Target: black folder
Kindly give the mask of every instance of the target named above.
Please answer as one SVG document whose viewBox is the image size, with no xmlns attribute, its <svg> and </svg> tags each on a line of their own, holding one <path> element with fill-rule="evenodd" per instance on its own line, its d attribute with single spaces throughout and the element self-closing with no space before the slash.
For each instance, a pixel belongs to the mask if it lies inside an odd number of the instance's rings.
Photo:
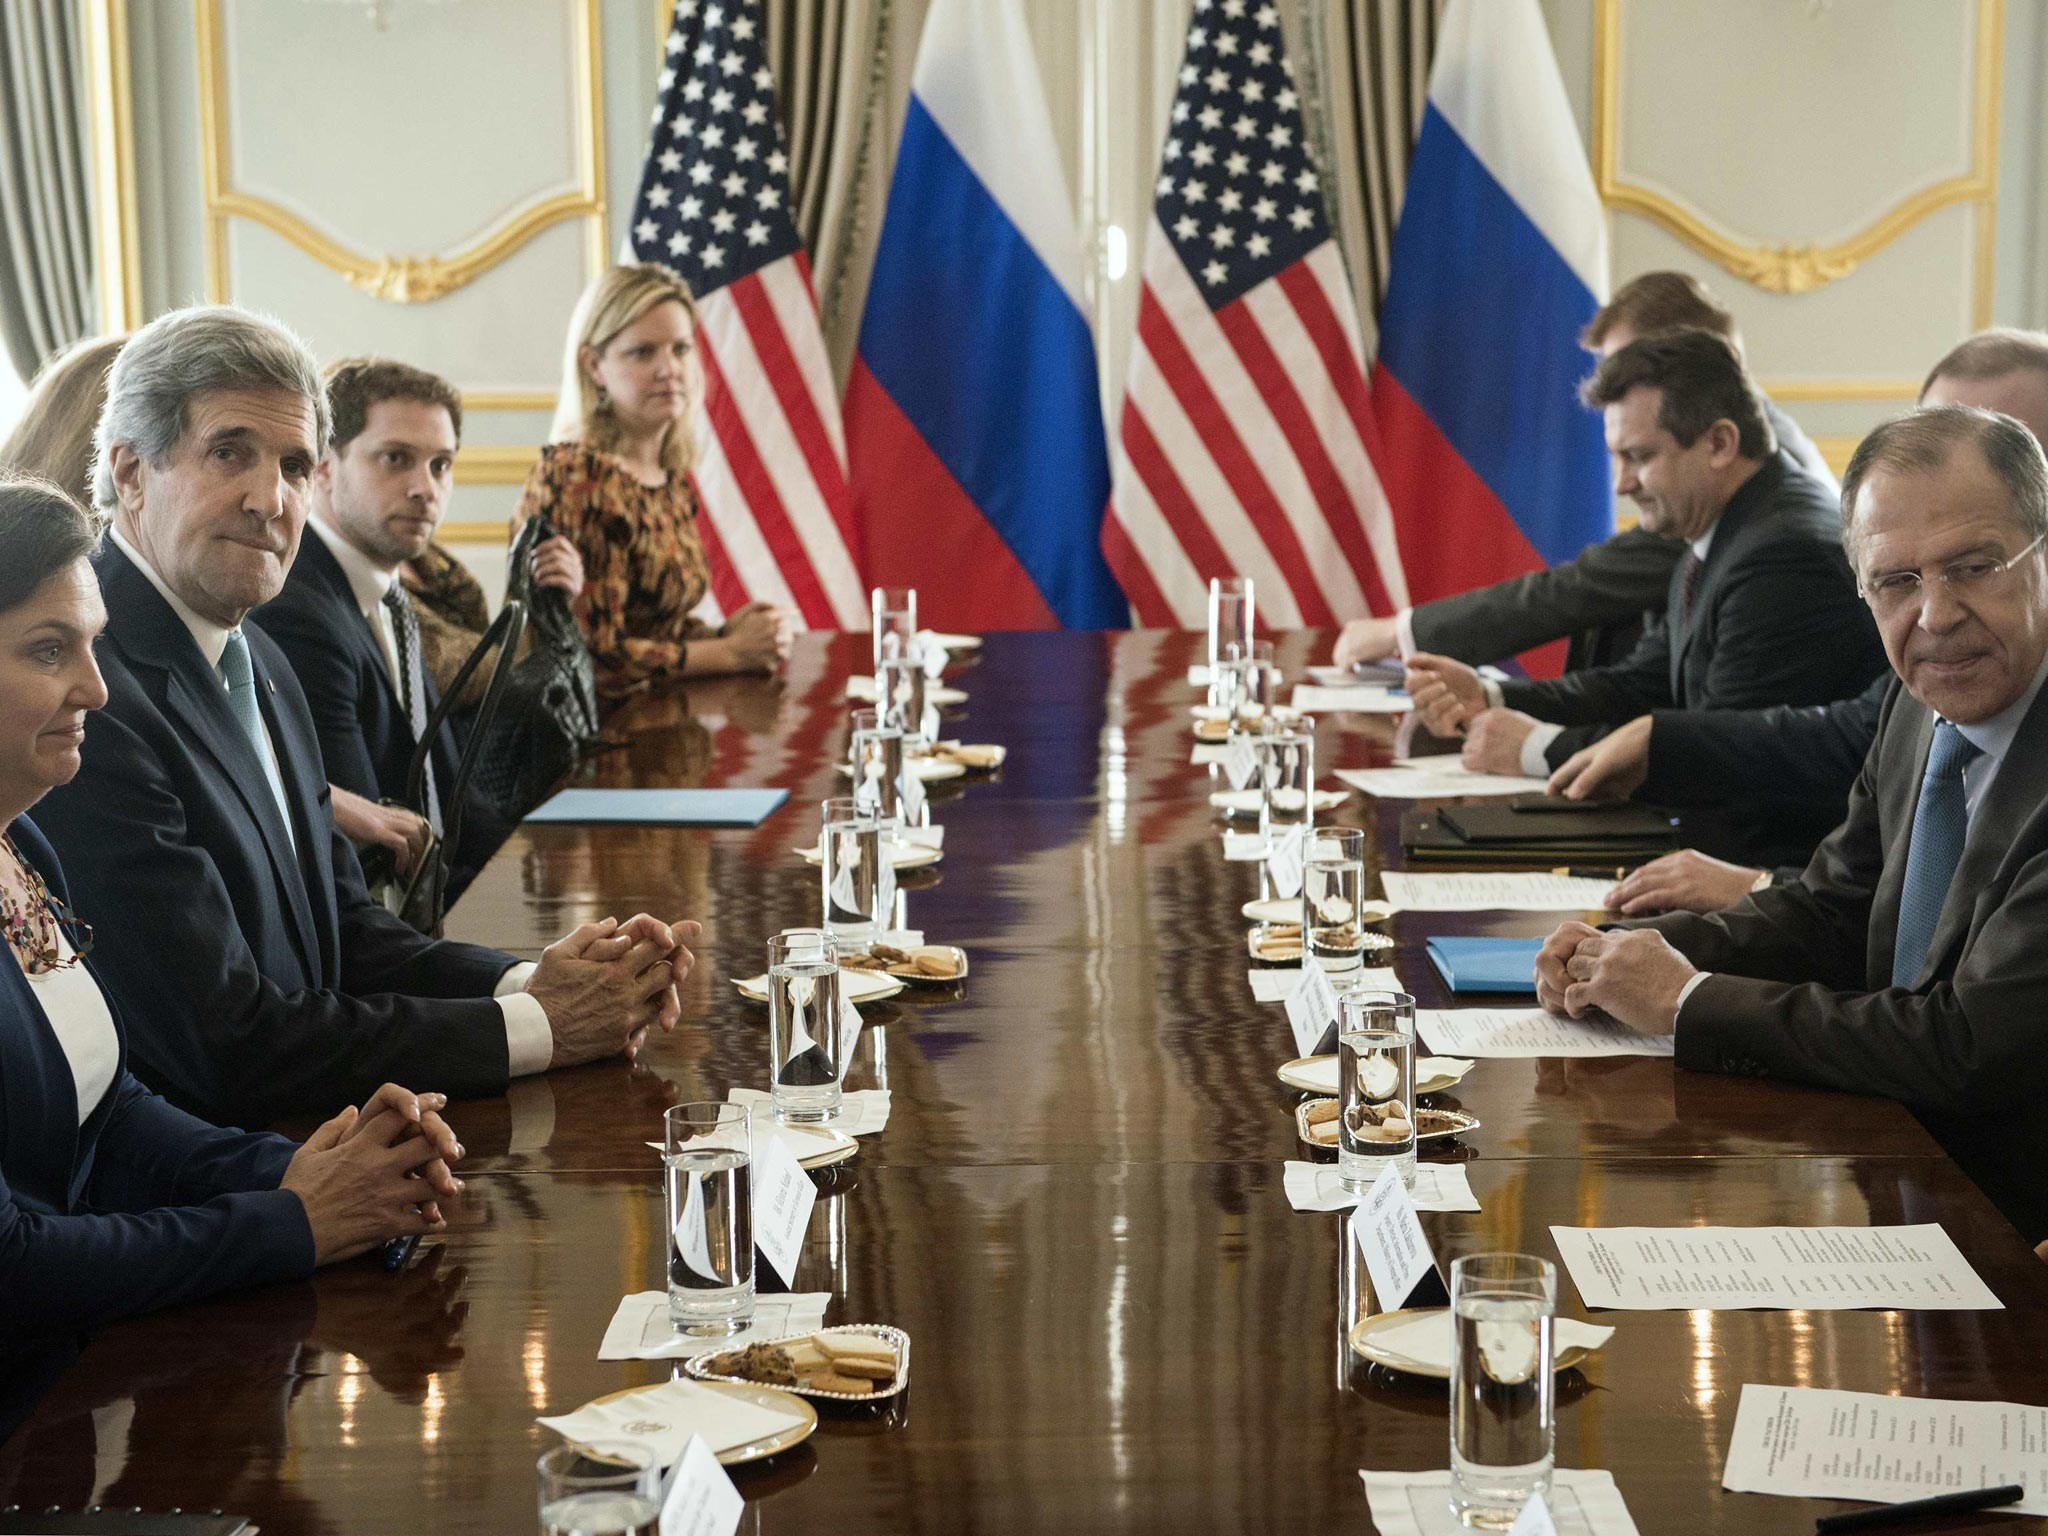
<svg viewBox="0 0 2048 1536">
<path fill-rule="evenodd" d="M 1421 858 L 1478 863 L 1610 863 L 1652 857 L 1679 847 L 1680 827 L 1674 818 L 1646 807 L 1624 804 L 1589 811 L 1577 806 L 1569 810 L 1518 809 L 1492 801 L 1446 806 L 1432 812 L 1410 811 L 1402 819 L 1402 845 L 1410 855 Z"/>
</svg>

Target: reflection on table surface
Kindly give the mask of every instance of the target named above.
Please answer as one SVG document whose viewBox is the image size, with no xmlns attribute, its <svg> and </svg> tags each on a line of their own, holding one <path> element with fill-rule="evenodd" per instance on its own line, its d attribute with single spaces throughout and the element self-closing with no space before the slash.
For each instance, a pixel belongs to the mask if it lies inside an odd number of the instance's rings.
<svg viewBox="0 0 2048 1536">
<path fill-rule="evenodd" d="M 888 1413 L 830 1410 L 806 1447 L 735 1474 L 760 1532 L 1368 1529 L 1358 1468 L 1441 1468 L 1447 1455 L 1443 1388 L 1366 1366 L 1342 1341 L 1372 1299 L 1334 1216 L 1292 1213 L 1280 1189 L 1297 1097 L 1273 1073 L 1293 1051 L 1281 1009 L 1250 1002 L 1239 904 L 1254 893 L 1255 867 L 1223 862 L 1207 770 L 1190 765 L 1186 676 L 1199 636 L 990 636 L 947 733 L 1011 748 L 1000 775 L 935 787 L 947 856 L 906 894 L 909 923 L 973 957 L 965 985 L 873 1007 L 848 1086 L 892 1089 L 891 1124 L 822 1183 L 795 1289 L 831 1291 L 830 1321 L 893 1322 L 915 1340 L 915 1385 Z M 534 1459 L 552 1439 L 532 1419 L 670 1373 L 665 1362 L 598 1362 L 598 1340 L 620 1297 L 662 1283 L 657 1135 L 664 1105 L 764 1083 L 766 1016 L 729 983 L 759 970 L 766 935 L 816 918 L 819 875 L 791 852 L 811 839 L 846 745 L 845 676 L 864 660 L 865 636 L 805 639 L 782 683 L 731 681 L 635 702 L 617 722 L 627 744 L 591 766 L 593 784 L 785 784 L 792 802 L 757 830 L 541 827 L 517 834 L 453 916 L 452 933 L 531 953 L 586 916 L 639 909 L 706 922 L 683 1028 L 642 1056 L 523 1082 L 506 1099 L 458 1107 L 471 1182 L 446 1238 L 403 1276 L 351 1264 L 305 1284 L 166 1313 L 107 1331 L 0 1456 L 0 1502 L 228 1507 L 277 1532 L 417 1529 L 531 1530 Z M 1720 1492 L 1720 1461 L 1744 1381 L 2040 1402 L 2048 1391 L 2048 1271 L 1897 1105 L 1619 1060 L 1483 1062 L 1445 1101 L 1481 1118 L 1464 1156 L 1483 1212 L 1423 1218 L 1441 1258 L 1501 1246 L 1552 1254 L 1551 1224 L 1943 1223 L 2007 1308 L 1987 1313 L 1759 1312 L 1606 1314 L 1616 1337 L 1561 1385 L 1560 1464 L 1611 1469 L 1643 1531 L 1807 1531 L 1825 1504 Z M 1399 973 L 1426 1007 L 1445 1002 L 1420 945 L 1434 931 L 1547 932 L 1546 916 L 1413 915 L 1397 920 Z M 1322 770 L 1386 760 L 1392 722 L 1353 716 L 1322 722 Z M 1353 797 L 1335 816 L 1375 831 L 1379 858 L 1398 858 L 1394 808 Z M 1324 640 L 1286 637 L 1281 662 L 1297 676 Z"/>
</svg>

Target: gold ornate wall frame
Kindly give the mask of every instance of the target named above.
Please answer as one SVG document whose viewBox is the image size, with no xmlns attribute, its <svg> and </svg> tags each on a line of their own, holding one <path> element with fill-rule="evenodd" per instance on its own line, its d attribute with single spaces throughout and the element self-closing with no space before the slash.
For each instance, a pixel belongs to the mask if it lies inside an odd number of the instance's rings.
<svg viewBox="0 0 2048 1536">
<path fill-rule="evenodd" d="M 136 202 L 135 163 L 127 0 L 81 0 L 92 130 L 95 239 L 100 327 L 106 333 L 134 330 L 143 322 Z"/>
<path fill-rule="evenodd" d="M 428 302 L 473 282 L 547 228 L 571 219 L 587 219 L 587 262 L 593 274 L 609 261 L 604 179 L 600 0 L 574 0 L 575 71 L 581 102 L 576 188 L 542 195 L 508 211 L 475 240 L 455 250 L 433 255 L 373 255 L 352 250 L 276 201 L 233 187 L 228 129 L 227 75 L 220 0 L 194 0 L 201 124 L 200 143 L 205 203 L 204 231 L 206 280 L 210 300 L 226 303 L 230 293 L 226 234 L 229 219 L 244 218 L 270 229 L 353 286 L 380 299 L 400 303 Z M 498 391 L 493 393 L 538 399 L 538 392 Z M 121 7 L 126 0 L 93 0 L 109 7 Z"/>
<path fill-rule="evenodd" d="M 1990 324 L 1994 283 L 2003 0 L 1975 0 L 1975 34 L 1973 39 L 1971 153 L 1968 171 L 1915 190 L 1851 237 L 1832 244 L 1744 240 L 1719 229 L 1662 192 L 1624 180 L 1617 167 L 1622 0 L 1595 0 L 1593 156 L 1597 187 L 1606 207 L 1647 217 L 1736 276 L 1770 292 L 1795 295 L 1811 292 L 1846 276 L 1920 222 L 1943 208 L 1970 203 L 1974 212 L 1972 299 L 1973 323 L 1980 328 Z M 1768 390 L 1780 399 L 1883 400 L 1916 397 L 1919 379 L 1768 380 Z"/>
</svg>

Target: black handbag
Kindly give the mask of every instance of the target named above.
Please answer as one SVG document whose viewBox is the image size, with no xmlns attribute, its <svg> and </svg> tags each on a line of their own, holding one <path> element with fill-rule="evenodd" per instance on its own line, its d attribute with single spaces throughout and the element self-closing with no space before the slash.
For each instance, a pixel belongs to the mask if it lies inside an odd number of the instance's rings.
<svg viewBox="0 0 2048 1536">
<path fill-rule="evenodd" d="M 532 578 L 532 553 L 539 544 L 557 532 L 547 518 L 535 516 L 524 523 L 510 550 L 506 598 L 525 604 L 531 649 L 514 664 L 497 716 L 488 723 L 475 774 L 474 785 L 505 820 L 516 822 L 538 806 L 584 757 L 606 745 L 599 721 L 593 661 L 567 597 L 558 589 L 537 587 Z"/>
</svg>

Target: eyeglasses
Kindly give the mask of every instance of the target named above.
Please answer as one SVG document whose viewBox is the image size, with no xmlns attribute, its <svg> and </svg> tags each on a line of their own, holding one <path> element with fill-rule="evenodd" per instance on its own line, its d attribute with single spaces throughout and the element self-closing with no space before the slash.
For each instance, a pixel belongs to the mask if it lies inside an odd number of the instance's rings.
<svg viewBox="0 0 2048 1536">
<path fill-rule="evenodd" d="M 1990 591 L 1997 581 L 2043 544 L 2045 534 L 2007 558 L 1994 558 L 1980 553 L 1952 561 L 1941 567 L 1933 578 L 1957 600 L 1966 603 L 1977 595 Z M 1894 614 L 1923 603 L 1927 581 L 1917 569 L 1891 572 L 1858 583 L 1862 597 L 1879 614 Z"/>
</svg>

